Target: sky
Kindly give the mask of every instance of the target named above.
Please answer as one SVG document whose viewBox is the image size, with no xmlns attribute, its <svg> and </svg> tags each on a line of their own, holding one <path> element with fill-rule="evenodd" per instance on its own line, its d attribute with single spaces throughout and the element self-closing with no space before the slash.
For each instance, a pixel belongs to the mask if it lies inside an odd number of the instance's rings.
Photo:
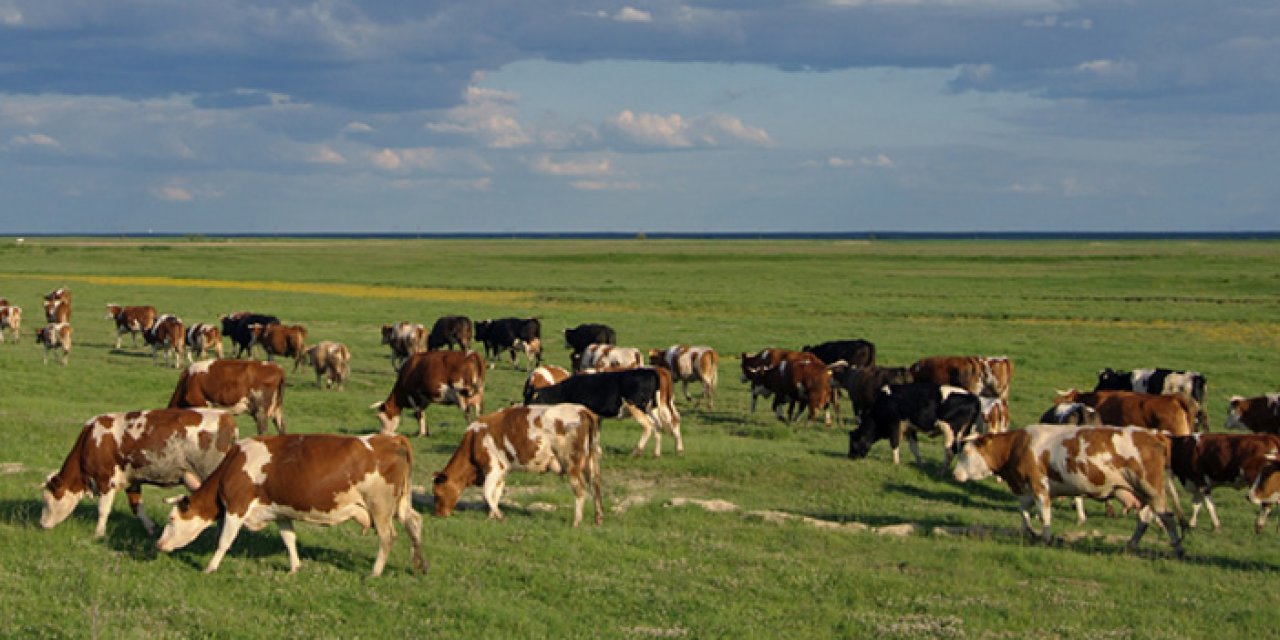
<svg viewBox="0 0 1280 640">
<path fill-rule="evenodd" d="M 0 233 L 397 233 L 1035 231 L 1280 231 L 1280 4 L 1273 0 L 902 0 L 577 2 L 571 1 L 380 1 L 0 0 Z"/>
</svg>

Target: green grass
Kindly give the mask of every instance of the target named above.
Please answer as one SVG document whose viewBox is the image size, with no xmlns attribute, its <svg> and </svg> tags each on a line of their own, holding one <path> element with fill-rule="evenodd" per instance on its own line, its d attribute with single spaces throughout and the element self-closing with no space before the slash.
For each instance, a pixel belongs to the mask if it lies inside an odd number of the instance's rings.
<svg viewBox="0 0 1280 640">
<path fill-rule="evenodd" d="M 928 354 L 1007 354 L 1016 362 L 1011 401 L 1014 424 L 1031 422 L 1048 406 L 1054 389 L 1091 386 L 1098 368 L 1162 366 L 1197 369 L 1208 376 L 1210 422 L 1220 431 L 1227 397 L 1275 391 L 1280 384 L 1280 246 L 1273 242 L 1090 242 L 296 241 L 104 241 L 70 239 L 0 241 L 0 295 L 25 308 L 22 343 L 0 345 L 0 463 L 12 463 L 0 480 L 0 635 L 42 637 L 465 636 L 742 637 L 1237 637 L 1270 635 L 1280 621 L 1272 590 L 1280 565 L 1280 543 L 1273 527 L 1259 537 L 1252 532 L 1253 509 L 1233 489 L 1217 492 L 1224 530 L 1191 532 L 1185 561 L 1172 559 L 1164 535 L 1152 530 L 1136 555 L 1101 537 L 1043 547 L 998 532 L 1017 526 L 1015 499 L 995 481 L 962 486 L 938 477 L 941 444 L 924 441 L 925 466 L 893 465 L 883 442 L 864 461 L 850 462 L 843 429 L 779 425 L 764 408 L 751 416 L 733 356 L 744 351 L 860 336 L 875 341 L 881 363 L 904 364 Z M 242 533 L 217 574 L 200 574 L 215 545 L 212 530 L 173 556 L 159 555 L 120 498 L 103 540 L 92 541 L 95 507 L 88 501 L 54 531 L 39 530 L 38 484 L 61 462 L 82 422 L 97 413 L 163 406 L 178 375 L 129 345 L 113 352 L 107 303 L 148 304 L 196 323 L 239 308 L 271 313 L 309 327 L 311 340 L 342 340 L 353 352 L 353 378 L 342 394 L 318 390 L 309 371 L 291 375 L 284 408 L 292 431 L 363 433 L 377 428 L 369 404 L 384 398 L 394 379 L 378 334 L 381 324 L 405 319 L 428 323 L 441 314 L 541 316 L 548 360 L 567 365 L 559 330 L 585 321 L 610 323 L 624 345 L 651 348 L 677 342 L 711 344 L 723 357 L 716 410 L 683 410 L 687 455 L 641 459 L 626 457 L 640 433 L 634 422 L 610 420 L 604 426 L 606 523 L 572 530 L 572 495 L 562 478 L 516 474 L 510 478 L 505 523 L 466 509 L 445 520 L 426 516 L 427 576 L 411 576 L 403 535 L 381 579 L 367 579 L 378 543 L 352 523 L 329 529 L 299 524 L 300 573 L 292 576 L 276 529 Z M 74 290 L 75 346 L 69 366 L 44 365 L 33 341 L 41 294 L 63 284 Z M 464 424 L 456 409 L 428 408 L 433 437 L 415 440 L 415 484 L 426 486 L 454 449 Z M 915 523 L 920 531 L 906 538 L 769 521 L 744 513 L 755 510 L 875 526 Z M 497 409 L 518 398 L 524 374 L 503 361 L 489 375 L 487 408 Z M 1092 503 L 1087 529 L 1114 537 L 1132 533 L 1132 518 L 1109 519 Z M 742 508 L 726 514 L 667 504 L 675 497 L 727 500 Z M 943 537 L 929 532 L 954 525 L 994 528 L 987 537 Z M 152 519 L 168 515 L 162 499 L 178 490 L 144 490 Z M 241 282 L 238 288 L 136 280 L 157 277 Z M 1079 531 L 1065 502 L 1055 510 L 1055 532 Z"/>
</svg>

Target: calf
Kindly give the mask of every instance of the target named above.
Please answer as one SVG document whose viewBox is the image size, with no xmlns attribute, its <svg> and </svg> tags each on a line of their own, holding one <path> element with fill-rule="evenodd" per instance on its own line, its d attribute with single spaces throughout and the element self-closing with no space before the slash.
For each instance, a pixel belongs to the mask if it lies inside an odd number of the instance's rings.
<svg viewBox="0 0 1280 640">
<path fill-rule="evenodd" d="M 914 382 L 901 385 L 889 385 L 881 390 L 866 417 L 856 430 L 850 432 L 849 458 L 857 459 L 865 457 L 873 443 L 881 439 L 888 439 L 893 453 L 894 464 L 900 463 L 899 446 L 904 433 L 918 465 L 923 464 L 918 448 L 917 431 L 933 437 L 940 434 L 944 437 L 945 460 L 941 472 L 945 473 L 960 441 L 969 434 L 983 430 L 981 405 L 979 397 L 961 388 L 925 382 Z"/>
<path fill-rule="evenodd" d="M 436 320 L 427 338 L 427 350 L 433 350 L 451 348 L 456 345 L 459 349 L 465 351 L 469 349 L 472 340 L 473 332 L 472 320 L 464 316 L 442 316 Z"/>
<path fill-rule="evenodd" d="M 433 490 L 436 516 L 448 517 L 466 486 L 483 484 L 483 494 L 491 518 L 504 518 L 499 508 L 507 472 L 514 470 L 541 472 L 549 471 L 566 474 L 575 495 L 574 528 L 582 521 L 587 486 L 593 494 L 596 525 L 603 523 L 602 494 L 600 480 L 599 418 L 587 408 L 576 404 L 512 407 L 480 417 L 467 428 L 459 446 L 442 471 L 434 475 Z"/>
<path fill-rule="evenodd" d="M 851 366 L 858 367 L 874 366 L 876 362 L 876 352 L 875 345 L 867 340 L 860 339 L 825 342 L 815 346 L 806 345 L 800 351 L 812 353 L 826 364 L 830 365 L 842 361 Z"/>
<path fill-rule="evenodd" d="M 407 359 L 412 355 L 426 350 L 426 330 L 424 325 L 403 321 L 392 325 L 383 325 L 381 331 L 382 340 L 381 344 L 389 345 L 391 353 L 390 358 L 393 369 L 399 371 Z"/>
<path fill-rule="evenodd" d="M 71 312 L 71 293 L 69 289 L 65 288 L 59 288 L 51 292 L 44 297 L 43 305 L 47 323 L 69 323 Z"/>
<path fill-rule="evenodd" d="M 554 365 L 543 365 L 534 369 L 527 378 L 523 390 L 522 396 L 524 404 L 530 404 L 532 395 L 535 390 L 554 385 L 573 375 L 569 371 Z"/>
<path fill-rule="evenodd" d="M 60 359 L 63 366 L 67 364 L 72 344 L 72 326 L 68 323 L 52 323 L 36 329 L 36 343 L 44 346 L 44 364 L 47 364 L 50 350 L 59 349 L 63 352 Z"/>
<path fill-rule="evenodd" d="M 1096 409 L 1104 424 L 1139 426 L 1166 431 L 1174 435 L 1191 435 L 1198 410 L 1193 399 L 1179 395 L 1161 395 L 1120 391 L 1079 392 L 1073 389 L 1060 393 L 1054 400 L 1055 404 L 1079 402 Z"/>
<path fill-rule="evenodd" d="M 154 532 L 154 524 L 143 511 L 141 487 L 145 484 L 167 487 L 183 483 L 193 491 L 212 473 L 239 435 L 234 419 L 226 412 L 204 409 L 158 409 L 98 415 L 86 422 L 60 470 L 48 476 L 43 486 L 40 526 L 46 529 L 52 528 L 67 518 L 87 492 L 99 496 L 98 519 L 94 537 L 105 535 L 107 521 L 117 490 L 124 488 L 131 508 L 149 535 Z"/>
<path fill-rule="evenodd" d="M 676 454 L 682 456 L 684 449 L 680 427 L 681 419 L 672 399 L 672 383 L 670 373 L 663 369 L 651 368 L 640 368 L 627 370 L 575 375 L 554 385 L 533 391 L 527 403 L 549 404 L 572 403 L 584 405 L 602 418 L 622 417 L 626 412 L 642 426 L 643 433 L 631 455 L 640 456 L 651 434 L 655 440 L 654 457 L 661 457 L 661 429 L 669 429 L 676 441 Z"/>
<path fill-rule="evenodd" d="M 959 482 L 982 479 L 994 475 L 999 476 L 1019 499 L 1024 532 L 1032 537 L 1031 508 L 1037 507 L 1043 525 L 1040 538 L 1047 544 L 1051 541 L 1051 498 L 1058 496 L 1083 496 L 1104 500 L 1115 497 L 1127 506 L 1140 508 L 1137 527 L 1127 546 L 1134 550 L 1154 516 L 1158 517 L 1179 557 L 1183 555 L 1177 520 L 1169 511 L 1165 488 L 1165 470 L 1169 463 L 1170 442 L 1168 437 L 1140 427 L 1086 427 L 1051 425 L 1033 425 L 1004 433 L 983 435 L 967 440 L 958 454 L 953 476 Z"/>
<path fill-rule="evenodd" d="M 215 572 L 243 525 L 256 532 L 275 520 L 289 556 L 290 574 L 300 568 L 293 520 L 330 526 L 354 519 L 367 530 L 372 524 L 380 541 L 371 576 L 381 575 L 395 538 L 393 519 L 401 521 L 411 540 L 411 566 L 418 572 L 426 572 L 427 564 L 421 553 L 422 520 L 411 504 L 412 451 L 404 436 L 379 434 L 355 437 L 329 434 L 259 436 L 237 442 L 201 487 L 189 495 L 168 500 L 175 505 L 156 547 L 165 554 L 185 546 L 220 518 L 221 522 L 217 548 L 204 573 Z"/>
<path fill-rule="evenodd" d="M 259 436 L 266 433 L 268 420 L 273 421 L 278 433 L 284 434 L 286 428 L 282 409 L 285 374 L 278 364 L 247 360 L 205 360 L 193 363 L 183 370 L 169 403 L 169 408 L 222 407 L 234 414 L 249 413 L 254 418 Z"/>
<path fill-rule="evenodd" d="M 1245 429 L 1258 433 L 1280 434 L 1280 393 L 1272 393 L 1261 396 L 1249 398 L 1234 395 L 1230 400 L 1225 425 L 1226 429 Z"/>
<path fill-rule="evenodd" d="M 766 370 L 777 365 L 784 359 L 790 357 L 802 357 L 801 352 L 794 352 L 786 349 L 766 348 L 755 354 L 748 354 L 744 352 L 740 354 L 740 381 L 750 384 L 751 401 L 750 412 L 754 413 L 758 396 L 772 396 L 772 391 L 763 385 L 763 375 Z"/>
<path fill-rule="evenodd" d="M 1210 493 L 1214 487 L 1223 485 L 1237 487 L 1252 485 L 1267 462 L 1266 455 L 1280 448 L 1280 436 L 1269 434 L 1228 435 L 1224 434 L 1197 434 L 1190 436 L 1173 437 L 1170 462 L 1172 474 L 1189 490 L 1193 492 L 1192 515 L 1186 526 L 1195 528 L 1201 504 L 1207 507 L 1215 532 L 1221 528 Z M 1265 505 L 1257 518 L 1257 528 L 1260 533 L 1270 507 Z"/>
<path fill-rule="evenodd" d="M 840 362 L 831 366 L 833 382 L 840 388 L 845 390 L 850 395 L 852 410 L 860 423 L 871 407 L 877 394 L 888 384 L 906 384 L 914 381 L 905 367 L 853 366 Z"/>
<path fill-rule="evenodd" d="M 572 354 L 580 354 L 589 346 L 593 344 L 607 344 L 612 345 L 617 344 L 616 331 L 607 325 L 586 323 L 578 325 L 577 327 L 564 329 L 565 344 L 572 350 Z"/>
<path fill-rule="evenodd" d="M 425 409 L 429 404 L 454 403 L 463 413 L 465 419 L 472 419 L 482 412 L 486 368 L 483 358 L 475 351 L 428 351 L 412 355 L 399 370 L 394 386 L 385 401 L 370 406 L 377 411 L 383 433 L 394 433 L 398 427 L 401 413 L 405 409 L 412 408 L 419 424 L 418 436 L 430 436 L 425 417 Z"/>
<path fill-rule="evenodd" d="M 107 313 L 106 318 L 114 322 L 116 331 L 114 349 L 120 349 L 123 335 L 127 333 L 131 335 L 133 346 L 137 347 L 137 338 L 140 333 L 144 335 L 151 329 L 155 322 L 157 317 L 156 309 L 152 306 L 122 306 L 114 304 L 106 304 Z"/>
<path fill-rule="evenodd" d="M 504 318 L 474 322 L 475 338 L 484 343 L 486 357 L 491 359 L 490 367 L 492 367 L 498 354 L 506 350 L 510 355 L 513 367 L 516 366 L 516 350 L 521 349 L 525 355 L 528 368 L 532 368 L 541 363 L 540 319 L 535 318 Z"/>
<path fill-rule="evenodd" d="M 201 323 L 192 324 L 187 330 L 186 339 L 186 346 L 188 350 L 188 361 L 205 360 L 208 356 L 208 352 L 212 350 L 220 360 L 224 355 L 220 329 L 216 325 Z"/>
<path fill-rule="evenodd" d="M 348 348 L 340 342 L 323 341 L 306 350 L 306 360 L 313 366 L 316 376 L 316 383 L 318 387 L 323 383 L 324 388 L 334 388 L 342 390 L 350 373 L 349 361 L 350 355 Z"/>
<path fill-rule="evenodd" d="M 1098 373 L 1098 381 L 1093 391 L 1130 391 L 1142 393 L 1170 395 L 1179 394 L 1190 398 L 1196 402 L 1195 431 L 1208 429 L 1208 419 L 1203 407 L 1205 401 L 1206 383 L 1204 376 L 1196 371 L 1179 371 L 1161 368 L 1137 369 L 1130 371 L 1118 371 L 1108 367 Z"/>
<path fill-rule="evenodd" d="M 153 362 L 157 355 L 162 353 L 164 362 L 168 362 L 171 353 L 173 357 L 174 368 L 180 367 L 185 349 L 185 341 L 186 333 L 182 321 L 178 318 L 167 313 L 157 318 L 153 326 L 148 330 L 143 332 L 144 340 L 152 349 Z"/>
<path fill-rule="evenodd" d="M 307 329 L 301 325 L 294 325 L 288 326 L 276 323 L 267 325 L 255 324 L 249 326 L 252 337 L 252 343 L 261 346 L 269 361 L 273 360 L 274 356 L 290 357 L 294 359 L 293 371 L 297 370 L 300 365 L 306 360 L 306 347 Z"/>
<path fill-rule="evenodd" d="M 692 399 L 688 391 L 689 382 L 699 382 L 702 386 L 702 394 L 694 404 L 695 409 L 705 399 L 709 410 L 713 408 L 714 398 L 718 377 L 718 368 L 719 358 L 714 349 L 704 346 L 672 345 L 664 350 L 653 349 L 649 353 L 649 361 L 651 365 L 669 369 L 674 380 L 681 382 L 683 394 L 687 401 Z"/>
<path fill-rule="evenodd" d="M 613 345 L 599 344 L 591 344 L 583 351 L 578 358 L 572 360 L 575 372 L 585 369 L 622 368 L 634 368 L 643 366 L 644 362 L 643 354 L 639 349 L 628 347 L 618 347 Z"/>
<path fill-rule="evenodd" d="M 254 324 L 259 324 L 264 326 L 279 323 L 279 319 L 274 316 L 245 312 L 236 312 L 231 314 L 220 316 L 221 333 L 229 339 L 237 347 L 236 358 L 241 358 L 247 353 L 252 358 L 253 334 L 250 327 Z"/>
<path fill-rule="evenodd" d="M 3 343 L 5 339 L 5 333 L 8 332 L 10 337 L 15 343 L 19 340 L 21 323 L 22 311 L 20 307 L 6 305 L 0 305 L 0 343 Z"/>
<path fill-rule="evenodd" d="M 997 390 L 998 384 L 994 376 L 989 362 L 984 358 L 976 356 L 936 356 L 921 359 L 911 365 L 909 369 L 914 382 L 929 382 L 939 385 L 948 385 L 962 388 L 975 395 L 987 395 L 1000 396 Z"/>
</svg>

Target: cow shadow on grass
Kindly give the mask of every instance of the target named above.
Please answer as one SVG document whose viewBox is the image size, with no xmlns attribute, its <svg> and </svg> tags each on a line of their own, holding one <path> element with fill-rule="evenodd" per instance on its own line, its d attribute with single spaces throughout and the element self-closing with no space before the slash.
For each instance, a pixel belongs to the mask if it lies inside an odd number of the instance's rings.
<svg viewBox="0 0 1280 640">
<path fill-rule="evenodd" d="M 916 500 L 921 500 L 948 503 L 963 507 L 1000 510 L 1015 506 L 1016 502 L 1008 492 L 980 483 L 969 483 L 965 485 L 946 485 L 936 488 L 929 488 L 903 483 L 887 482 L 882 485 L 883 491 L 904 495 Z"/>
</svg>

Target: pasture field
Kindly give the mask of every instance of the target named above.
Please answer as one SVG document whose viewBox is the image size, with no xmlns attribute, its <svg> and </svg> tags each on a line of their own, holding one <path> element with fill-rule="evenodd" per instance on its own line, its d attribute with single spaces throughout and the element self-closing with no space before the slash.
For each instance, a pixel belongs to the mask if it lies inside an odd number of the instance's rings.
<svg viewBox="0 0 1280 640">
<path fill-rule="evenodd" d="M 1006 354 L 1016 362 L 1010 406 L 1014 425 L 1035 421 L 1058 388 L 1091 387 L 1100 367 L 1165 366 L 1200 370 L 1208 379 L 1212 429 L 1222 431 L 1226 399 L 1280 390 L 1280 243 L 1239 241 L 920 241 L 254 240 L 160 241 L 0 238 L 0 295 L 26 311 L 21 342 L 0 344 L 0 637 L 569 637 L 680 638 L 732 637 L 1219 638 L 1272 636 L 1280 625 L 1280 537 L 1274 524 L 1255 536 L 1252 508 L 1235 489 L 1216 492 L 1223 531 L 1201 528 L 1187 535 L 1185 561 L 1172 558 L 1165 536 L 1153 527 L 1135 555 L 1110 538 L 1132 534 L 1133 517 L 1108 518 L 1091 502 L 1089 523 L 1079 528 L 1066 501 L 1055 509 L 1055 534 L 1094 534 L 1044 547 L 1018 539 L 1016 500 L 994 479 L 963 486 L 939 477 L 941 443 L 922 441 L 926 465 L 893 465 L 885 442 L 862 461 L 848 461 L 846 428 L 779 424 L 765 406 L 752 416 L 735 357 L 740 352 L 860 336 L 876 342 L 880 363 L 894 365 L 937 354 Z M 88 500 L 51 532 L 39 529 L 39 483 L 61 463 L 82 423 L 97 413 L 164 406 L 178 376 L 138 347 L 111 348 L 114 334 L 103 307 L 107 303 L 152 304 L 189 322 L 209 322 L 234 309 L 266 312 L 309 327 L 310 340 L 342 340 L 353 352 L 353 378 L 343 393 L 319 391 L 309 370 L 290 375 L 284 408 L 292 432 L 369 433 L 378 425 L 369 405 L 384 398 L 394 379 L 378 328 L 396 320 L 430 323 L 439 315 L 541 316 L 547 361 L 568 366 L 560 331 L 583 322 L 608 322 L 624 345 L 647 349 L 677 342 L 712 345 L 723 355 L 716 409 L 693 410 L 681 398 L 687 454 L 677 458 L 667 437 L 662 459 L 628 457 L 640 429 L 631 421 L 604 422 L 606 523 L 571 529 L 572 495 L 562 477 L 513 474 L 508 481 L 506 522 L 489 521 L 475 508 L 437 519 L 423 503 L 428 574 L 409 574 L 406 536 L 401 534 L 382 578 L 367 578 L 378 543 L 352 522 L 332 528 L 298 526 L 302 571 L 291 576 L 277 529 L 241 533 L 217 574 L 200 573 L 215 548 L 213 529 L 173 555 L 160 555 L 119 496 L 104 539 L 92 540 L 96 507 Z M 73 289 L 74 349 L 68 366 L 44 365 L 33 337 L 43 294 L 60 285 Z M 455 408 L 428 408 L 433 437 L 414 439 L 414 484 L 425 488 L 456 446 L 465 423 Z M 518 399 L 524 375 L 504 359 L 489 374 L 485 408 L 496 409 Z M 159 523 L 169 512 L 162 499 L 180 491 L 146 488 L 146 511 Z M 913 524 L 907 536 L 862 530 L 854 522 L 873 527 Z M 726 501 L 738 510 L 711 511 L 679 499 Z M 942 535 L 938 527 L 986 527 L 985 535 Z M 240 418 L 242 436 L 254 433 L 251 419 Z M 479 504 L 478 488 L 462 498 Z"/>
</svg>

